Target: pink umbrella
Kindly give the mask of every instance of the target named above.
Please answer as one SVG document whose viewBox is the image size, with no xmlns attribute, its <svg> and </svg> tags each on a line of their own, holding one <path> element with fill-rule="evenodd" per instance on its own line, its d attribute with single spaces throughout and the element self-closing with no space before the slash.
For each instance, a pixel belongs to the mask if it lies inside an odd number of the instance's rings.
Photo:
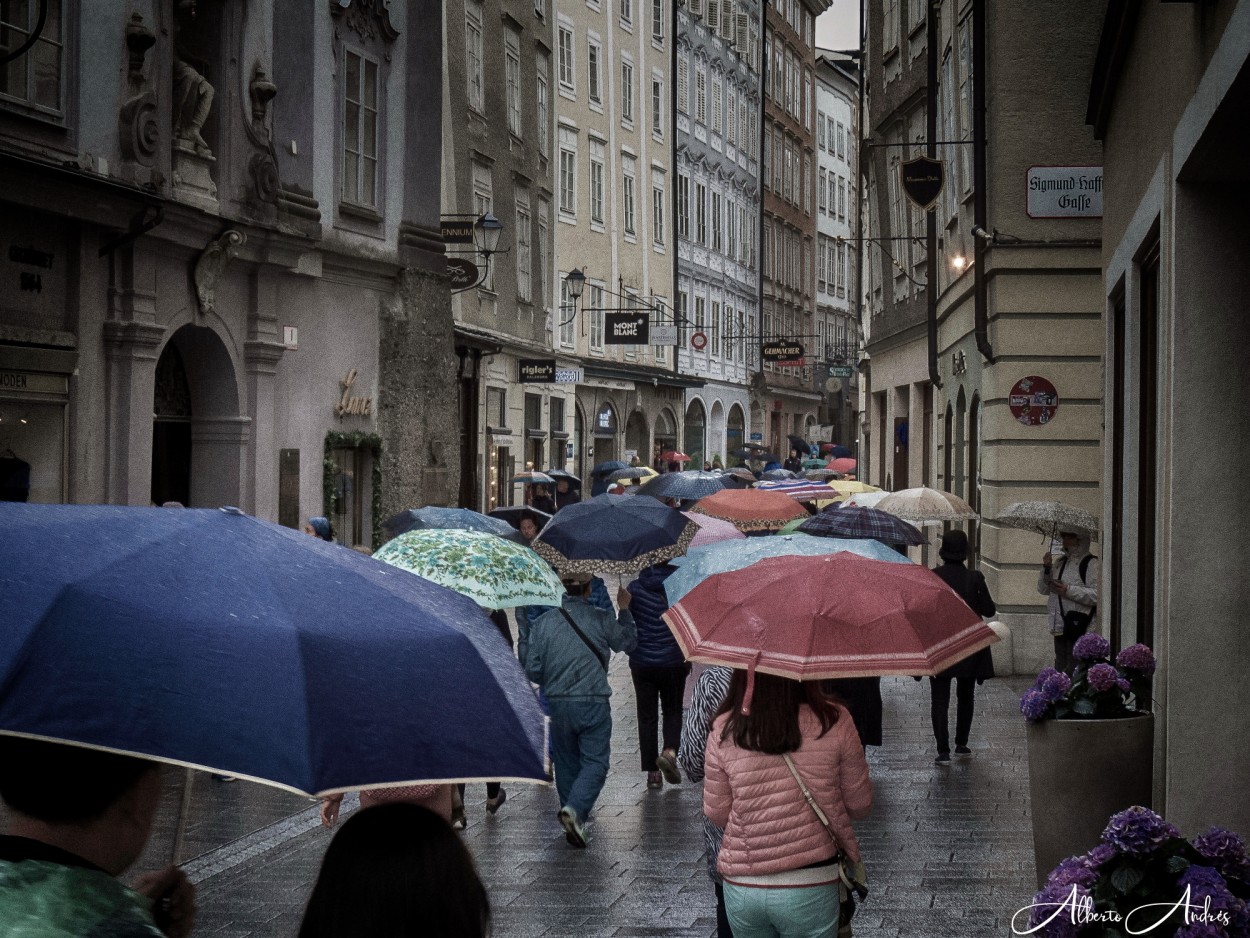
<svg viewBox="0 0 1250 938">
<path fill-rule="evenodd" d="M 746 535 L 730 522 L 706 515 L 689 512 L 681 512 L 688 518 L 696 523 L 699 527 L 689 547 L 693 548 L 732 539 L 745 539 Z"/>
<path fill-rule="evenodd" d="M 844 473 L 854 472 L 857 466 L 857 462 L 854 458 L 842 457 L 831 460 L 827 465 L 826 468 L 832 471 Z"/>
</svg>

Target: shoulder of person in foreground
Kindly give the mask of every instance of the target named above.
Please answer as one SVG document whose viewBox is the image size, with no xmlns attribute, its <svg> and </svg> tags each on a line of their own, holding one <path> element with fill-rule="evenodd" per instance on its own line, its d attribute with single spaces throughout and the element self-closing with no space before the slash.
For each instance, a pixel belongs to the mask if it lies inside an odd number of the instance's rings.
<svg viewBox="0 0 1250 938">
<path fill-rule="evenodd" d="M 705 669 L 696 680 L 692 693 L 691 704 L 685 711 L 679 751 L 679 762 L 683 770 L 692 781 L 699 781 L 703 778 L 705 753 L 712 722 L 728 691 L 731 670 L 720 666 L 712 666 Z"/>
</svg>

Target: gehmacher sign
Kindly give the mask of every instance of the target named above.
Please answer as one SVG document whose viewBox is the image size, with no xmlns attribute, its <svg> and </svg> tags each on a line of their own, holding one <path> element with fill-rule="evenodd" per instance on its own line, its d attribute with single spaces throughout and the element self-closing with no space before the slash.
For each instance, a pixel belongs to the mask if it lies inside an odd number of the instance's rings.
<svg viewBox="0 0 1250 938">
<path fill-rule="evenodd" d="M 1033 166 L 1027 170 L 1027 214 L 1032 218 L 1102 218 L 1103 167 L 1098 166 Z"/>
</svg>

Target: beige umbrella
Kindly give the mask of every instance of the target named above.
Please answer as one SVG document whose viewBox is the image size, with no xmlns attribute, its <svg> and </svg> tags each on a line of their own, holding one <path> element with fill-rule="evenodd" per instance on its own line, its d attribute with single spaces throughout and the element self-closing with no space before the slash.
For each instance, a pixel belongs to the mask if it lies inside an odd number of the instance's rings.
<svg viewBox="0 0 1250 938">
<path fill-rule="evenodd" d="M 893 493 L 880 500 L 874 507 L 918 525 L 931 525 L 978 518 L 977 513 L 966 501 L 949 493 L 925 487 L 916 487 Z"/>
</svg>

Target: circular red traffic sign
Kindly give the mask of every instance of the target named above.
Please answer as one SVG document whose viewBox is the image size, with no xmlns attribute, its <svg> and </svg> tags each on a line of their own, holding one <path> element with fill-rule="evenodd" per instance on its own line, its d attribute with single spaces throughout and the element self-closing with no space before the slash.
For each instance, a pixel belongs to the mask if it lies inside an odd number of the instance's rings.
<svg viewBox="0 0 1250 938">
<path fill-rule="evenodd" d="M 1028 376 L 1016 382 L 1009 392 L 1009 406 L 1014 417 L 1021 423 L 1027 426 L 1038 426 L 1048 424 L 1053 418 L 1059 405 L 1059 398 L 1055 386 L 1047 379 L 1037 376 Z"/>
<path fill-rule="evenodd" d="M 707 346 L 708 338 L 706 334 L 702 332 L 694 332 L 691 336 L 690 342 L 692 347 L 696 350 L 702 350 Z"/>
</svg>

